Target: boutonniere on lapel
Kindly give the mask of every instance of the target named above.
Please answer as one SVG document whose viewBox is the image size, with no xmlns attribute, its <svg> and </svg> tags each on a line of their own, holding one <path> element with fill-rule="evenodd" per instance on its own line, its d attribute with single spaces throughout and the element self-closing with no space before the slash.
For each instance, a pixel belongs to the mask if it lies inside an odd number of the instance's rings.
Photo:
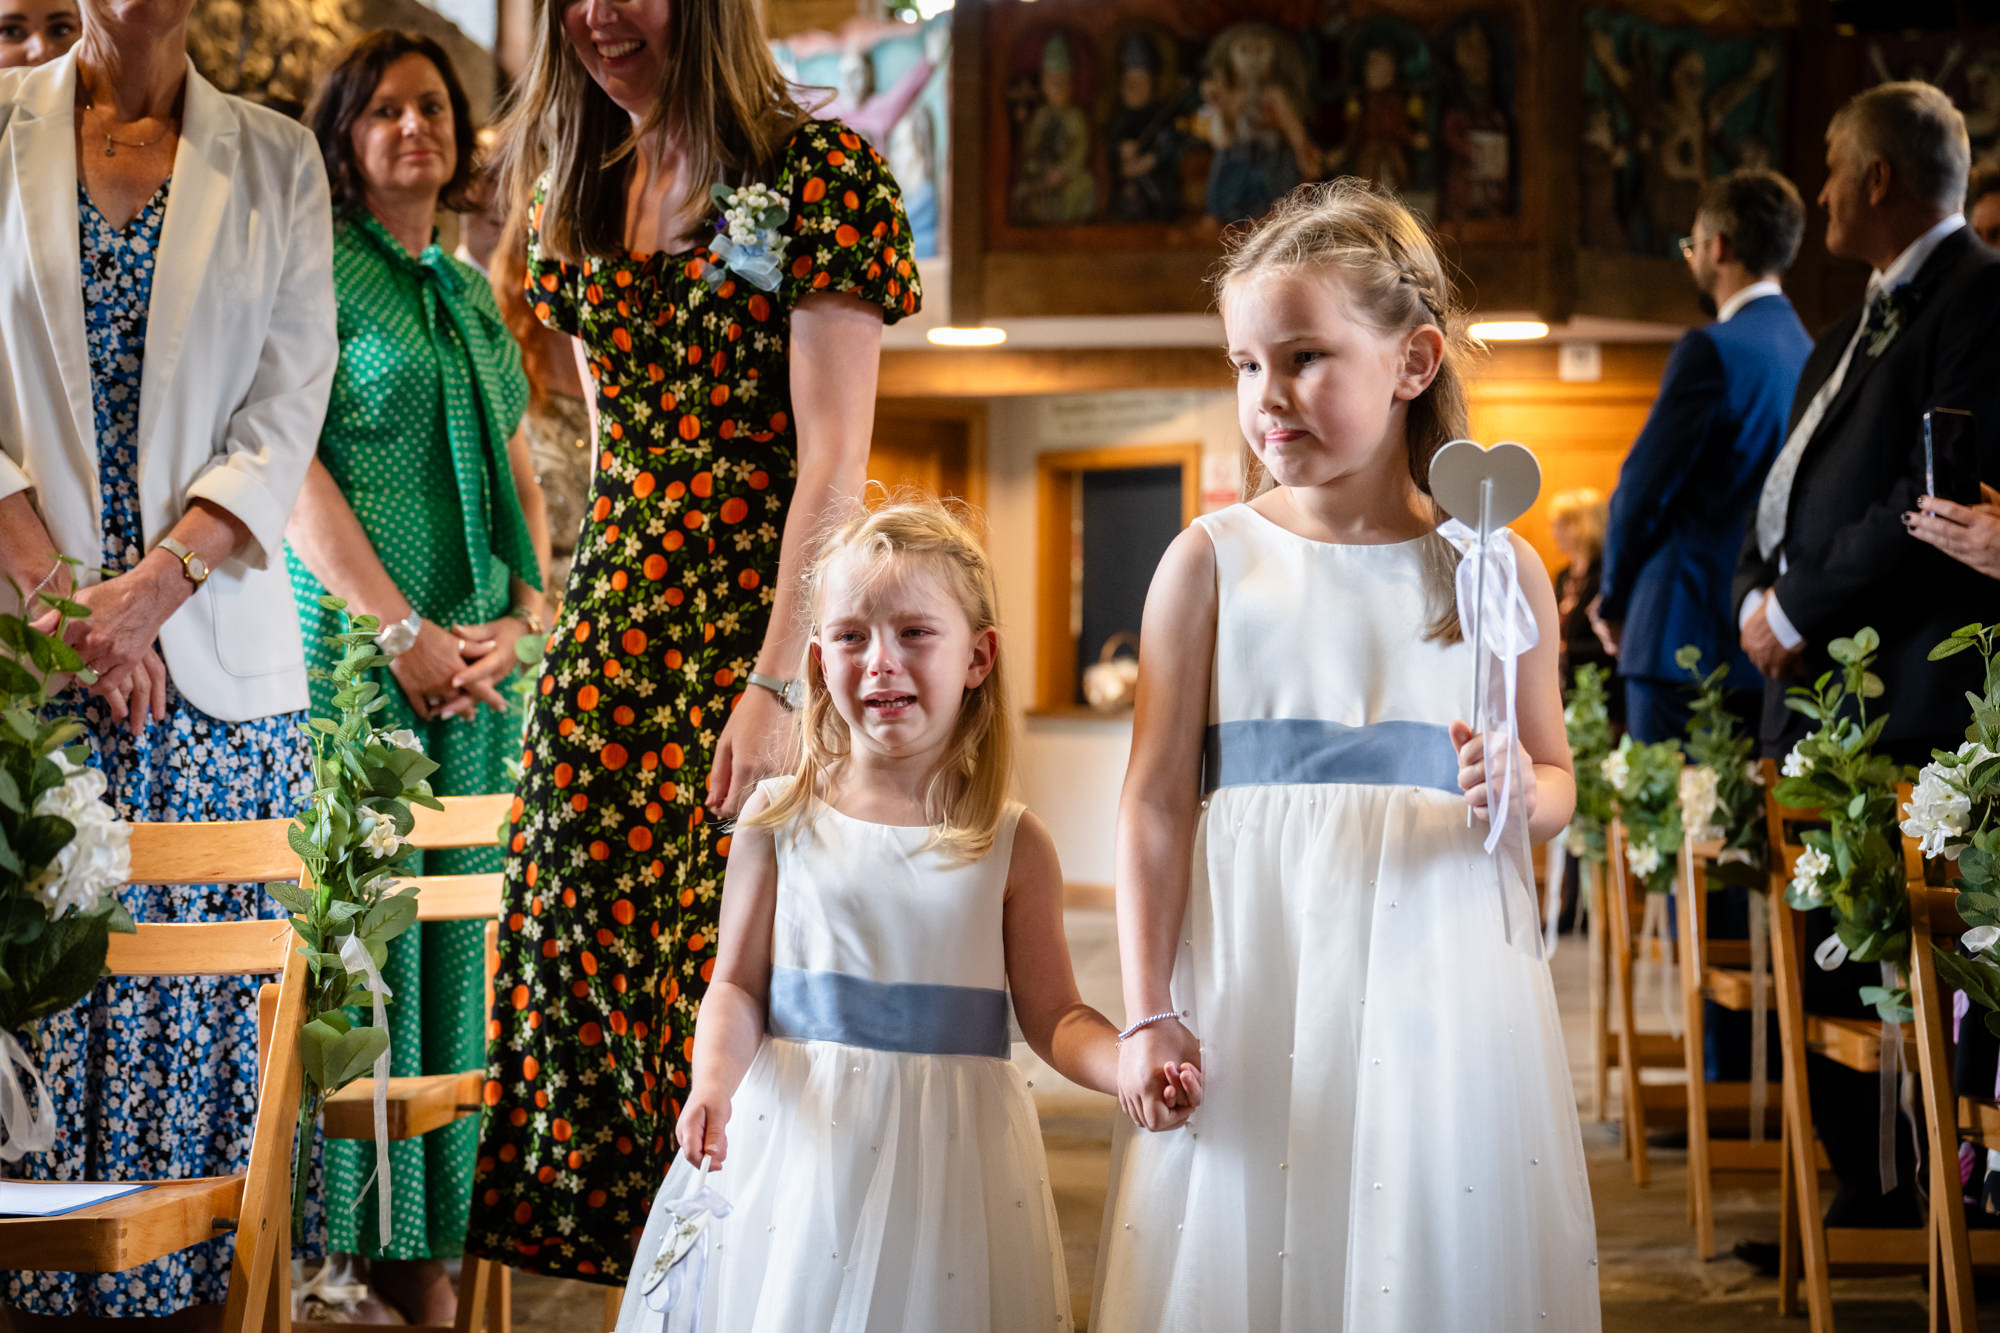
<svg viewBox="0 0 2000 1333">
<path fill-rule="evenodd" d="M 1881 291 L 1868 303 L 1863 326 L 1867 352 L 1870 358 L 1879 358 L 1907 324 L 1915 304 L 1913 283 L 1901 283 Z"/>
<path fill-rule="evenodd" d="M 714 259 L 702 275 L 710 284 L 719 286 L 731 274 L 765 291 L 776 290 L 789 239 L 780 231 L 790 214 L 784 197 L 765 184 L 754 183 L 735 190 L 721 183 L 712 186 L 711 197 L 720 214 L 714 225 L 718 234 L 710 249 Z"/>
</svg>

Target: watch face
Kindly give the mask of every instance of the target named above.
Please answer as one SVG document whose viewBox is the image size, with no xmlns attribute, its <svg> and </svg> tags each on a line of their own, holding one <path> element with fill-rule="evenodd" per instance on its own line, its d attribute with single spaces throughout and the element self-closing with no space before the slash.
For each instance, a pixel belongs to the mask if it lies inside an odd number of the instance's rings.
<svg viewBox="0 0 2000 1333">
<path fill-rule="evenodd" d="M 786 682 L 780 696 L 781 700 L 786 707 L 793 710 L 803 709 L 807 701 L 807 690 L 804 680 L 794 679 Z"/>
<path fill-rule="evenodd" d="M 210 571 L 204 560 L 197 555 L 190 555 L 184 565 L 194 581 L 198 583 L 204 581 L 208 576 Z"/>
</svg>

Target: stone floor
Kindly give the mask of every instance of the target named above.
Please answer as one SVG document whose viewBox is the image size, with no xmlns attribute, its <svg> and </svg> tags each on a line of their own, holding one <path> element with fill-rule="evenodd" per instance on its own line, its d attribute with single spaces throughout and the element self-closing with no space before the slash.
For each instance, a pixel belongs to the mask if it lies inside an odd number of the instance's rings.
<svg viewBox="0 0 2000 1333">
<path fill-rule="evenodd" d="M 1776 1283 L 1726 1255 L 1736 1239 L 1776 1240 L 1776 1177 L 1723 1178 L 1717 1197 L 1717 1237 L 1725 1257 L 1705 1263 L 1696 1256 L 1685 1218 L 1684 1153 L 1653 1150 L 1653 1182 L 1643 1190 L 1633 1185 L 1612 1124 L 1585 1123 L 1584 1131 L 1599 1234 L 1604 1327 L 1608 1333 L 1680 1333 L 1693 1321 L 1705 1333 L 1804 1329 L 1804 1320 L 1785 1320 L 1776 1313 Z M 1115 1106 L 1107 1099 L 1070 1086 L 1018 1046 L 1041 1113 L 1079 1326 L 1086 1326 Z M 1918 1278 L 1843 1279 L 1834 1283 L 1837 1322 L 1842 1333 L 1907 1333 L 1925 1326 L 1924 1290 Z M 576 1333 L 601 1326 L 589 1316 L 600 1308 L 602 1288 L 516 1275 L 515 1327 L 525 1333 Z M 1120 1007 L 1113 924 L 1107 910 L 1072 910 L 1067 929 L 1084 998 L 1116 1019 Z M 1553 962 L 1580 1102 L 1587 1101 L 1586 960 L 1582 948 L 1567 938 Z M 1638 997 L 1641 1027 L 1663 1027 L 1655 976 L 1643 976 Z M 2000 1328 L 2000 1300 L 1982 1303 L 1983 1321 Z"/>
</svg>

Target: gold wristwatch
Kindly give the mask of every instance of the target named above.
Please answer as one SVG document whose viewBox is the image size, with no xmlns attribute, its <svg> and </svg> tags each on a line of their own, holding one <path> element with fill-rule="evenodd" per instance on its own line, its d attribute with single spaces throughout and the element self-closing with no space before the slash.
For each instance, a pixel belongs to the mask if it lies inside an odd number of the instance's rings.
<svg viewBox="0 0 2000 1333">
<path fill-rule="evenodd" d="M 198 589 L 209 576 L 210 570 L 205 561 L 186 544 L 173 537 L 166 537 L 159 542 L 159 546 L 180 561 L 184 576 Z"/>
</svg>

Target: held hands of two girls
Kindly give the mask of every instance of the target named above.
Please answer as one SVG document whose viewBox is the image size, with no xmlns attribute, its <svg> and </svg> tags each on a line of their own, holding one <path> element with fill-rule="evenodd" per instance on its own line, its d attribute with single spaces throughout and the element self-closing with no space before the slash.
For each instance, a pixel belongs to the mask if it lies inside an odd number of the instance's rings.
<svg viewBox="0 0 2000 1333">
<path fill-rule="evenodd" d="M 1177 1019 L 1168 1018 L 1139 1031 L 1118 1045 L 1118 1099 L 1121 1108 L 1138 1127 L 1157 1132 L 1180 1128 L 1201 1104 L 1204 1088 L 1199 1040 Z"/>
</svg>

